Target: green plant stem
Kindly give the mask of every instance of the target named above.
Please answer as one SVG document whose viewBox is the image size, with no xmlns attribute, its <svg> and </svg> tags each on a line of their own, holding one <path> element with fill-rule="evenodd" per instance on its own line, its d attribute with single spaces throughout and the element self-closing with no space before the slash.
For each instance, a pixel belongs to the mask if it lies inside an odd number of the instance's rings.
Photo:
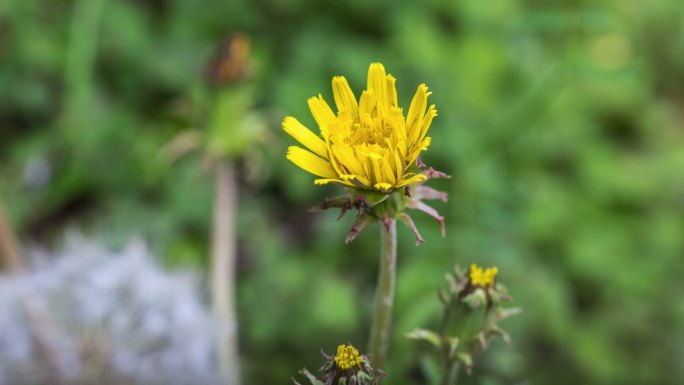
<svg viewBox="0 0 684 385">
<path fill-rule="evenodd" d="M 445 346 L 443 350 L 444 356 L 444 375 L 442 381 L 442 385 L 454 385 L 456 384 L 460 369 L 460 362 L 453 357 L 449 357 L 449 347 Z M 441 334 L 442 340 L 446 339 L 448 327 L 450 320 L 454 315 L 454 310 L 456 310 L 455 313 L 458 313 L 458 308 L 454 309 L 454 299 L 452 296 L 451 302 L 445 307 L 441 328 Z"/>
<path fill-rule="evenodd" d="M 74 140 L 92 131 L 93 126 L 90 122 L 93 108 L 94 82 L 94 76 L 98 47 L 98 34 L 106 0 L 79 0 L 74 2 L 70 26 L 68 48 L 67 46 L 64 80 L 65 94 L 62 120 L 62 126 L 68 140 Z"/>
<path fill-rule="evenodd" d="M 458 378 L 458 373 L 461 368 L 461 363 L 457 361 L 449 360 L 448 359 L 444 374 L 444 379 L 442 379 L 442 385 L 456 385 L 456 381 Z"/>
<path fill-rule="evenodd" d="M 374 311 L 370 336 L 369 351 L 373 356 L 372 361 L 373 367 L 382 368 L 386 358 L 391 335 L 392 311 L 394 300 L 394 295 L 396 275 L 397 244 L 396 221 L 392 219 L 385 224 L 381 224 L 381 243 L 380 264 L 377 285 Z"/>
<path fill-rule="evenodd" d="M 239 385 L 241 381 L 238 344 L 238 324 L 235 306 L 236 247 L 235 226 L 237 195 L 237 185 L 234 167 L 230 161 L 224 160 L 217 165 L 216 174 L 216 187 L 214 209 L 211 265 L 212 287 L 212 301 L 214 316 L 220 328 L 220 334 L 217 345 L 217 357 L 220 371 L 226 385 Z"/>
</svg>

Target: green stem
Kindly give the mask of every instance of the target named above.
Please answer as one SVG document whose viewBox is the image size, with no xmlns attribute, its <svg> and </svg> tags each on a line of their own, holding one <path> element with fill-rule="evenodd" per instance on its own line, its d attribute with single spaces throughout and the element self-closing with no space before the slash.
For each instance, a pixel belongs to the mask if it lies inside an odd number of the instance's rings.
<svg viewBox="0 0 684 385">
<path fill-rule="evenodd" d="M 233 164 L 227 160 L 223 160 L 217 166 L 215 203 L 214 204 L 214 217 L 212 241 L 211 275 L 213 311 L 216 320 L 222 329 L 217 342 L 217 357 L 220 371 L 225 385 L 237 385 L 241 384 L 238 342 L 238 324 L 235 301 L 236 271 L 236 242 L 235 219 L 237 211 L 237 183 Z"/>
<path fill-rule="evenodd" d="M 396 221 L 393 219 L 381 224 L 381 242 L 380 265 L 378 277 L 374 311 L 370 336 L 369 351 L 373 357 L 372 365 L 381 369 L 386 358 L 391 335 L 392 311 L 394 300 L 394 295 L 396 275 L 397 244 Z"/>
<path fill-rule="evenodd" d="M 80 137 L 92 130 L 83 130 L 92 128 L 89 120 L 92 115 L 94 87 L 94 74 L 98 48 L 98 33 L 106 0 L 79 0 L 74 3 L 71 19 L 68 47 L 67 46 L 64 80 L 65 91 L 64 102 L 64 109 L 62 119 L 62 126 L 69 140 L 79 139 L 83 141 Z"/>
<path fill-rule="evenodd" d="M 455 385 L 457 380 L 460 369 L 460 363 L 457 361 L 448 360 L 447 366 L 443 380 L 442 385 Z"/>
<path fill-rule="evenodd" d="M 460 369 L 460 362 L 453 357 L 450 357 L 449 352 L 449 347 L 445 345 L 443 349 L 444 359 L 444 375 L 442 381 L 442 385 L 456 385 L 457 380 Z M 451 319 L 454 315 L 459 313 L 459 308 L 454 305 L 455 298 L 452 296 L 449 303 L 445 307 L 441 328 L 441 336 L 444 341 L 447 338 L 448 326 Z"/>
</svg>

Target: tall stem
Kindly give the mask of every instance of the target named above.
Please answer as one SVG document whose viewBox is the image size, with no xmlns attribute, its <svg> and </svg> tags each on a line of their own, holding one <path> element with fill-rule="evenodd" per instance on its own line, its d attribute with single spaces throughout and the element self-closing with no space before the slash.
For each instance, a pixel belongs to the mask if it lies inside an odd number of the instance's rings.
<svg viewBox="0 0 684 385">
<path fill-rule="evenodd" d="M 392 311 L 394 300 L 394 295 L 396 275 L 397 244 L 396 221 L 392 219 L 381 224 L 381 241 L 380 264 L 375 302 L 375 307 L 370 336 L 369 351 L 373 357 L 373 366 L 380 368 L 382 367 L 386 358 L 391 335 L 392 317 Z"/>
<path fill-rule="evenodd" d="M 458 376 L 460 369 L 460 363 L 457 361 L 448 359 L 445 367 L 445 371 L 442 383 L 442 385 L 455 385 L 457 381 Z"/>
<path fill-rule="evenodd" d="M 442 385 L 456 385 L 460 370 L 462 364 L 454 357 L 450 356 L 448 346 L 444 346 L 443 350 L 444 362 L 444 372 L 442 381 Z M 455 302 L 457 300 L 452 296 L 449 301 L 449 303 L 445 305 L 440 332 L 440 335 L 443 341 L 447 339 L 447 330 L 452 318 L 456 318 L 460 313 L 459 308 Z M 462 342 L 464 334 L 463 332 L 459 337 Z"/>
<path fill-rule="evenodd" d="M 220 334 L 217 346 L 217 357 L 220 371 L 226 385 L 240 385 L 240 372 L 238 342 L 238 329 L 235 302 L 236 250 L 235 223 L 237 195 L 236 180 L 233 164 L 226 160 L 219 163 L 217 167 L 213 225 L 211 266 L 213 311 L 215 319 L 219 326 Z"/>
</svg>

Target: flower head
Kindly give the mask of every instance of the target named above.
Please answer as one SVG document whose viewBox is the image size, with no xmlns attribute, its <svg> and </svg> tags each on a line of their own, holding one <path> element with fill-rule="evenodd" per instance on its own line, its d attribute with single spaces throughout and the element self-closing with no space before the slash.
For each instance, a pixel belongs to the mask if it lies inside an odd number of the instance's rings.
<svg viewBox="0 0 684 385">
<path fill-rule="evenodd" d="M 337 351 L 336 355 L 334 357 L 334 362 L 337 367 L 342 370 L 347 370 L 354 367 L 360 367 L 361 363 L 361 358 L 357 349 L 350 344 L 348 345 L 339 345 Z"/>
<path fill-rule="evenodd" d="M 439 290 L 439 298 L 444 308 L 441 331 L 433 331 L 425 329 L 416 329 L 405 335 L 409 338 L 429 342 L 443 354 L 447 362 L 451 364 L 460 362 L 470 374 L 474 361 L 481 352 L 487 349 L 489 343 L 494 337 L 499 336 L 507 343 L 511 344 L 511 338 L 499 325 L 502 321 L 521 313 L 521 308 L 505 306 L 505 302 L 513 301 L 504 285 L 496 281 L 498 271 L 498 267 L 490 267 L 485 269 L 473 263 L 468 270 L 462 271 L 458 265 L 454 266 L 453 271 L 446 274 L 448 286 Z"/>
<path fill-rule="evenodd" d="M 387 374 L 380 369 L 371 367 L 369 359 L 366 355 L 361 355 L 353 345 L 349 344 L 343 344 L 338 346 L 336 354 L 333 356 L 328 355 L 321 349 L 321 354 L 324 361 L 322 367 L 318 370 L 323 373 L 318 378 L 305 369 L 301 370 L 300 373 L 307 377 L 312 385 L 323 385 L 327 384 L 336 385 L 349 385 L 353 384 L 362 385 L 378 385 L 382 376 Z M 298 382 L 293 379 L 294 385 L 300 385 Z"/>
<path fill-rule="evenodd" d="M 474 286 L 487 287 L 493 286 L 498 272 L 498 267 L 491 267 L 484 269 L 480 267 L 475 264 L 471 264 L 469 271 L 469 276 L 470 284 Z"/>
<path fill-rule="evenodd" d="M 382 64 L 373 62 L 369 67 L 367 87 L 357 99 L 344 77 L 337 76 L 332 79 L 332 86 L 337 112 L 333 111 L 321 95 L 309 99 L 309 107 L 319 127 L 320 134 L 314 133 L 293 117 L 287 116 L 283 122 L 283 129 L 305 147 L 292 146 L 288 148 L 287 158 L 302 169 L 320 177 L 314 183 L 319 185 L 331 183 L 347 186 L 347 195 L 328 199 L 312 211 L 334 208 L 341 208 L 340 218 L 351 208 L 357 208 L 359 213 L 345 241 L 350 242 L 370 224 L 381 221 L 387 226 L 395 219 L 401 220 L 415 233 L 417 245 L 424 242 L 409 214 L 403 211 L 408 208 L 422 211 L 433 217 L 439 223 L 444 237 L 444 218 L 434 209 L 422 201 L 429 199 L 447 200 L 447 194 L 423 185 L 428 179 L 449 177 L 425 165 L 419 156 L 429 145 L 431 140 L 427 133 L 433 119 L 437 115 L 436 106 L 427 104 L 428 88 L 423 83 L 418 87 L 406 115 L 398 105 L 394 77 L 387 74 Z"/>
<path fill-rule="evenodd" d="M 422 151 L 427 149 L 431 140 L 427 132 L 437 112 L 434 105 L 427 106 L 428 88 L 423 83 L 418 88 L 406 116 L 398 103 L 394 77 L 387 74 L 383 65 L 379 63 L 372 63 L 369 68 L 367 87 L 357 99 L 345 78 L 341 76 L 333 77 L 332 86 L 337 112 L 333 111 L 321 95 L 309 99 L 308 104 L 320 130 L 320 135 L 315 134 L 293 117 L 285 117 L 282 128 L 306 148 L 290 146 L 286 158 L 303 169 L 321 178 L 314 181 L 318 185 L 334 183 L 358 189 L 387 193 L 408 185 L 426 180 L 426 176 L 417 172 L 418 157 Z"/>
</svg>

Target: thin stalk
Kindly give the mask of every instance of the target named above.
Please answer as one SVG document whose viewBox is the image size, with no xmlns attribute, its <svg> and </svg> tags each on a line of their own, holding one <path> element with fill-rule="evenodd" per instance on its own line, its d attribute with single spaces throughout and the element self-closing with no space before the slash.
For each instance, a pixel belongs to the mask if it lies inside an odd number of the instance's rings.
<svg viewBox="0 0 684 385">
<path fill-rule="evenodd" d="M 457 380 L 460 369 L 460 362 L 455 360 L 450 360 L 448 359 L 446 364 L 445 373 L 443 378 L 442 385 L 455 385 Z"/>
<path fill-rule="evenodd" d="M 460 367 L 460 363 L 456 360 L 449 356 L 449 347 L 445 345 L 443 349 L 444 357 L 444 375 L 442 381 L 442 385 L 455 385 L 458 375 Z M 447 333 L 449 322 L 453 314 L 454 310 L 458 311 L 458 307 L 454 309 L 454 300 L 453 295 L 450 298 L 450 302 L 445 307 L 441 327 L 441 336 L 443 340 L 445 340 Z"/>
<path fill-rule="evenodd" d="M 396 221 L 392 219 L 385 222 L 381 225 L 381 237 L 380 264 L 377 285 L 374 311 L 370 336 L 369 351 L 373 357 L 373 366 L 381 369 L 386 359 L 391 336 L 392 316 L 396 276 L 397 244 Z"/>
<path fill-rule="evenodd" d="M 217 346 L 217 356 L 219 368 L 226 385 L 239 385 L 241 381 L 238 342 L 238 325 L 235 306 L 236 246 L 235 226 L 236 204 L 238 196 L 234 167 L 230 161 L 224 160 L 217 165 L 216 173 L 216 186 L 214 208 L 211 266 L 211 277 L 213 309 L 215 319 L 219 326 L 220 334 Z"/>
<path fill-rule="evenodd" d="M 67 135 L 67 139 L 72 140 L 80 139 L 85 128 L 91 129 L 89 122 L 93 110 L 94 76 L 98 47 L 98 34 L 106 0 L 81 0 L 74 2 L 70 26 L 68 46 L 66 52 L 66 58 L 64 78 L 65 91 L 62 127 Z"/>
</svg>

